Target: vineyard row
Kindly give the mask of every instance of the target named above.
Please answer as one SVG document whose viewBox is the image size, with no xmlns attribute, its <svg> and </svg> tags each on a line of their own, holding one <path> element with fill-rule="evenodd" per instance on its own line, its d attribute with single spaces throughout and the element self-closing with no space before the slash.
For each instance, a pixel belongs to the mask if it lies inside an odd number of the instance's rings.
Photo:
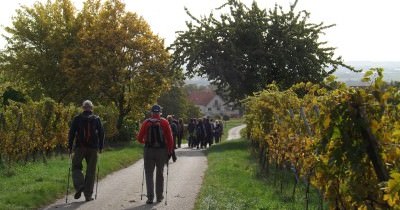
<svg viewBox="0 0 400 210">
<path fill-rule="evenodd" d="M 297 84 L 287 91 L 280 91 L 275 85 L 271 85 L 265 90 L 245 100 L 247 131 L 247 135 L 259 152 L 261 161 L 264 169 L 268 174 L 269 166 L 272 162 L 282 168 L 292 169 L 298 177 L 302 177 L 319 191 L 332 209 L 400 209 L 400 201 L 399 197 L 400 189 L 400 95 L 399 88 L 385 83 L 382 78 L 382 69 L 372 69 L 365 75 L 364 81 L 370 81 L 370 86 L 364 87 L 349 87 L 330 78 L 321 85 L 306 83 Z"/>
</svg>

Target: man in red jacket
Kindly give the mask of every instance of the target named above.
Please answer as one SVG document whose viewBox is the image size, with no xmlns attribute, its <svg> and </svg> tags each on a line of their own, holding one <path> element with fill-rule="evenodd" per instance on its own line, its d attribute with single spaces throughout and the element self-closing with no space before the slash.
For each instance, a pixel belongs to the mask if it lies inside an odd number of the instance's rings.
<svg viewBox="0 0 400 210">
<path fill-rule="evenodd" d="M 161 107 L 158 105 L 154 105 L 151 110 L 152 114 L 152 117 L 147 119 L 143 122 L 138 135 L 137 139 L 140 143 L 145 144 L 144 153 L 144 165 L 146 177 L 147 196 L 148 200 L 145 203 L 149 204 L 153 203 L 154 197 L 154 182 L 153 177 L 155 167 L 156 169 L 156 192 L 157 202 L 161 202 L 163 199 L 163 193 L 164 179 L 163 174 L 164 164 L 168 162 L 169 156 L 173 155 L 173 139 L 169 123 L 166 119 L 161 117 Z"/>
</svg>

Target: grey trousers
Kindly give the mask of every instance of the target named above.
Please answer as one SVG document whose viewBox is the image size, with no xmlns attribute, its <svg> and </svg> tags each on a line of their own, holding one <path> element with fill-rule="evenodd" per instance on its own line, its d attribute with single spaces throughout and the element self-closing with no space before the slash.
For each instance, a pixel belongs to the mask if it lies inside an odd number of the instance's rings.
<svg viewBox="0 0 400 210">
<path fill-rule="evenodd" d="M 98 159 L 97 149 L 87 148 L 76 148 L 73 155 L 72 164 L 72 175 L 74 187 L 77 192 L 80 188 L 84 188 L 84 194 L 87 198 L 92 196 L 94 186 L 96 171 L 97 157 Z M 85 176 L 83 173 L 83 166 L 82 162 L 84 158 L 87 166 Z"/>
<path fill-rule="evenodd" d="M 144 148 L 144 165 L 146 177 L 147 196 L 149 200 L 153 200 L 154 198 L 154 170 L 156 167 L 156 195 L 157 199 L 162 200 L 163 198 L 164 179 L 163 175 L 164 165 L 168 159 L 167 149 L 165 148 Z"/>
</svg>

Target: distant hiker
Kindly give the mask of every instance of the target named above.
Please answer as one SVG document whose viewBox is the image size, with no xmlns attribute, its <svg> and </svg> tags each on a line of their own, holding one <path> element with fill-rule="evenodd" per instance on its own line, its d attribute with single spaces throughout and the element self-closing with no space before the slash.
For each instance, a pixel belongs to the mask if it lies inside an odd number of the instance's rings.
<svg viewBox="0 0 400 210">
<path fill-rule="evenodd" d="M 217 119 L 214 131 L 215 139 L 215 143 L 219 143 L 221 141 L 221 137 L 223 133 L 223 128 L 222 123 L 218 120 Z"/>
<path fill-rule="evenodd" d="M 214 127 L 212 123 L 209 118 L 206 118 L 204 122 L 205 131 L 206 133 L 205 146 L 206 148 L 208 143 L 209 147 L 213 144 L 214 133 L 213 135 L 213 133 Z"/>
<path fill-rule="evenodd" d="M 187 126 L 188 132 L 188 144 L 189 148 L 193 148 L 195 145 L 196 138 L 195 134 L 196 124 L 196 119 L 192 118 L 188 124 L 188 128 Z"/>
<path fill-rule="evenodd" d="M 178 126 L 177 141 L 178 148 L 181 148 L 182 140 L 182 139 L 184 135 L 184 125 L 183 120 L 181 117 L 178 122 Z"/>
<path fill-rule="evenodd" d="M 97 159 L 98 161 L 98 152 L 101 153 L 104 145 L 104 130 L 100 118 L 96 115 L 93 114 L 93 104 L 90 100 L 85 100 L 82 105 L 83 112 L 80 114 L 74 117 L 69 132 L 68 141 L 69 139 L 69 151 L 71 155 L 74 150 L 74 154 L 72 160 L 72 174 L 73 184 L 76 191 L 74 198 L 79 199 L 83 191 L 85 198 L 86 202 L 93 200 L 92 196 L 94 187 Z M 83 167 L 82 162 L 84 158 L 87 164 L 85 177 L 82 171 Z M 73 148 L 75 138 L 75 147 Z"/>
<path fill-rule="evenodd" d="M 198 150 L 199 148 L 199 143 L 202 149 L 205 145 L 205 141 L 206 135 L 205 128 L 203 123 L 203 119 L 199 118 L 196 127 L 196 146 Z"/>
<path fill-rule="evenodd" d="M 178 125 L 177 121 L 175 121 L 172 115 L 168 115 L 167 118 L 168 121 L 170 125 L 172 133 L 174 145 L 174 149 L 177 149 L 177 145 L 178 129 Z"/>
<path fill-rule="evenodd" d="M 168 115 L 167 118 L 168 121 L 170 126 L 173 139 L 174 145 L 172 152 L 169 157 L 169 160 L 172 156 L 173 162 L 175 162 L 177 158 L 175 153 L 175 149 L 177 149 L 176 142 L 177 142 L 178 128 L 178 122 L 175 120 L 173 115 Z"/>
<path fill-rule="evenodd" d="M 169 158 L 173 153 L 173 141 L 171 129 L 169 123 L 166 119 L 161 117 L 161 108 L 159 105 L 155 105 L 151 108 L 152 116 L 143 122 L 138 135 L 137 139 L 140 143 L 145 144 L 144 151 L 144 165 L 146 177 L 147 196 L 148 200 L 145 202 L 148 204 L 152 204 L 154 199 L 154 170 L 156 167 L 156 194 L 157 202 L 161 202 L 164 198 L 163 196 L 164 180 L 163 172 L 164 168 L 164 164 L 168 162 Z"/>
</svg>

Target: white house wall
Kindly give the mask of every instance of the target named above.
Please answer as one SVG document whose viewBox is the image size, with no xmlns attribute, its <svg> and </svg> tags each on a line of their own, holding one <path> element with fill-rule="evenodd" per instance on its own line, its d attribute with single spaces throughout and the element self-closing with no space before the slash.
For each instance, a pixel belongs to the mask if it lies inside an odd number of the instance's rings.
<svg viewBox="0 0 400 210">
<path fill-rule="evenodd" d="M 227 115 L 231 117 L 233 116 L 237 116 L 240 114 L 238 110 L 231 110 L 231 108 L 230 107 L 225 105 L 225 103 L 221 97 L 217 95 L 205 106 L 201 105 L 197 105 L 200 109 L 203 114 L 207 116 L 211 116 L 220 115 L 220 116 Z"/>
</svg>

